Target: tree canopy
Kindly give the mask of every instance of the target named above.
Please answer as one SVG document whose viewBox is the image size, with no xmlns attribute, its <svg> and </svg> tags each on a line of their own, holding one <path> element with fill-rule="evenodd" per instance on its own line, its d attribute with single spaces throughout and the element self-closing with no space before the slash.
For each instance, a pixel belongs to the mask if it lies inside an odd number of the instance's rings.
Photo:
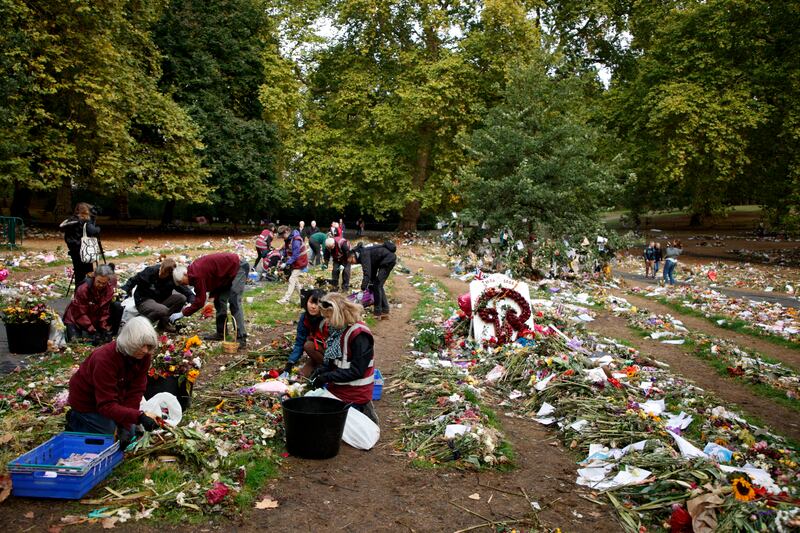
<svg viewBox="0 0 800 533">
<path fill-rule="evenodd" d="M 474 132 L 498 127 L 498 113 L 519 113 L 513 84 L 528 85 L 530 103 L 554 110 L 565 122 L 554 130 L 548 159 L 524 163 L 570 167 L 577 153 L 591 164 L 614 161 L 613 183 L 624 187 L 617 201 L 637 214 L 651 209 L 689 208 L 697 221 L 737 203 L 761 203 L 776 225 L 799 221 L 800 169 L 800 7 L 797 3 L 735 0 L 593 0 L 582 2 L 571 0 L 154 0 L 93 3 L 0 0 L 0 187 L 22 191 L 57 191 L 63 204 L 74 186 L 114 198 L 133 192 L 176 204 L 205 206 L 221 217 L 254 219 L 317 207 L 399 221 L 402 229 L 414 228 L 420 218 L 471 207 L 478 201 L 464 177 L 478 175 L 501 186 L 508 177 L 496 164 L 495 152 L 476 149 Z M 518 204 L 519 209 L 536 209 L 537 187 L 567 187 L 555 192 L 580 198 L 581 188 L 553 178 L 545 166 L 530 170 L 532 205 Z M 502 134 L 507 147 L 544 139 L 528 118 L 523 128 Z M 567 123 L 591 135 L 555 135 Z M 589 202 L 582 207 L 591 217 L 599 206 Z M 532 64 L 540 71 L 533 82 Z"/>
</svg>

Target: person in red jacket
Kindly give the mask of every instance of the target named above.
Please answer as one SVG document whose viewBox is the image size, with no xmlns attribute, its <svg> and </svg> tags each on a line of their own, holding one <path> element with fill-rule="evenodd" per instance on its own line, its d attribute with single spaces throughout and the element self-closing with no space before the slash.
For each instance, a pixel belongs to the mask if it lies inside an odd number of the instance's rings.
<svg viewBox="0 0 800 533">
<path fill-rule="evenodd" d="M 348 240 L 341 237 L 330 237 L 326 239 L 325 245 L 328 252 L 333 263 L 332 276 L 330 282 L 334 290 L 338 290 L 339 286 L 339 273 L 342 272 L 341 280 L 342 284 L 341 286 L 343 291 L 349 291 L 350 285 L 351 269 L 351 265 L 347 258 L 350 251 L 350 245 Z"/>
<path fill-rule="evenodd" d="M 228 304 L 235 321 L 239 348 L 245 348 L 247 339 L 242 303 L 242 296 L 250 268 L 249 263 L 233 253 L 216 253 L 203 256 L 192 262 L 188 267 L 178 266 L 172 271 L 175 283 L 183 286 L 190 285 L 194 288 L 196 297 L 193 303 L 182 310 L 170 316 L 170 321 L 174 322 L 182 317 L 190 316 L 205 305 L 207 292 L 213 298 L 216 312 L 216 332 L 205 336 L 204 340 L 223 340 Z"/>
<path fill-rule="evenodd" d="M 66 431 L 106 434 L 116 434 L 124 447 L 132 438 L 135 424 L 141 424 L 148 432 L 158 427 L 158 421 L 143 413 L 139 408 L 147 383 L 147 373 L 159 343 L 157 333 L 148 319 L 140 316 L 129 320 L 122 329 L 117 339 L 94 350 L 82 363 L 70 380 L 68 402 L 71 408 L 67 413 Z"/>
<path fill-rule="evenodd" d="M 97 345 L 110 341 L 113 334 L 111 322 L 111 306 L 114 296 L 116 284 L 116 279 L 113 269 L 108 265 L 103 264 L 97 267 L 93 275 L 87 276 L 86 281 L 77 287 L 73 299 L 66 308 L 63 318 L 66 329 L 66 341 L 85 339 L 90 339 Z"/>
<path fill-rule="evenodd" d="M 311 388 L 319 388 L 326 383 L 329 392 L 344 402 L 351 403 L 353 407 L 367 415 L 377 424 L 378 418 L 372 401 L 374 385 L 374 340 L 370 330 L 362 320 L 363 306 L 348 301 L 344 295 L 337 293 L 330 293 L 320 298 L 320 309 L 328 327 L 328 336 L 322 365 L 311 376 L 309 384 Z"/>
</svg>

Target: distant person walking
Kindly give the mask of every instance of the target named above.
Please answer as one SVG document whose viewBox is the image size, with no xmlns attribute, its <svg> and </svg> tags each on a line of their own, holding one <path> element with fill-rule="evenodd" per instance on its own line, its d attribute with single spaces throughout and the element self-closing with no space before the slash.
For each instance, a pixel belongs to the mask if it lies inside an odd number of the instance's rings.
<svg viewBox="0 0 800 533">
<path fill-rule="evenodd" d="M 682 252 L 682 245 L 680 240 L 676 240 L 673 242 L 668 242 L 665 255 L 666 257 L 663 274 L 664 282 L 671 285 L 675 284 L 674 272 L 678 262 L 678 257 Z"/>
<path fill-rule="evenodd" d="M 643 254 L 645 265 L 645 278 L 655 278 L 654 266 L 655 262 L 655 244 L 652 240 L 644 250 Z"/>
</svg>

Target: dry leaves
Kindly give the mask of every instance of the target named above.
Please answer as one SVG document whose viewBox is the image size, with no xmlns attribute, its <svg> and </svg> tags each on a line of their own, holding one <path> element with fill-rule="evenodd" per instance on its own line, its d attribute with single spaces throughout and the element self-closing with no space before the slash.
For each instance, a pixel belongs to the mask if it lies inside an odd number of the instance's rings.
<svg viewBox="0 0 800 533">
<path fill-rule="evenodd" d="M 273 509 L 278 507 L 278 502 L 274 500 L 269 496 L 265 496 L 261 501 L 255 503 L 255 509 Z"/>
<path fill-rule="evenodd" d="M 0 477 L 0 503 L 7 499 L 10 494 L 12 489 L 12 485 L 10 476 L 4 475 Z"/>
<path fill-rule="evenodd" d="M 7 434 L 0 435 L 0 445 L 6 444 L 12 440 L 14 436 L 10 433 L 5 433 Z"/>
<path fill-rule="evenodd" d="M 468 496 L 468 497 L 473 500 L 480 500 L 480 496 L 478 493 L 474 493 Z"/>
</svg>

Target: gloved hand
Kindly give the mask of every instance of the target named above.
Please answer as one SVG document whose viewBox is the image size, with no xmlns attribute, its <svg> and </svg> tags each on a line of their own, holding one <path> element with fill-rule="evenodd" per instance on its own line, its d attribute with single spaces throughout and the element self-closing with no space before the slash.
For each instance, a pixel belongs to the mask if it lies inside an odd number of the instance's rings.
<svg viewBox="0 0 800 533">
<path fill-rule="evenodd" d="M 312 374 L 309 379 L 308 385 L 310 390 L 314 390 L 322 387 L 327 381 L 325 378 L 325 374 L 320 369 L 316 369 Z"/>
<path fill-rule="evenodd" d="M 143 426 L 144 430 L 149 432 L 153 431 L 159 427 L 159 425 L 157 421 L 143 413 L 139 415 L 138 420 L 139 424 Z"/>
<path fill-rule="evenodd" d="M 174 323 L 178 320 L 184 317 L 183 313 L 180 311 L 170 315 L 169 320 L 172 323 Z"/>
</svg>

